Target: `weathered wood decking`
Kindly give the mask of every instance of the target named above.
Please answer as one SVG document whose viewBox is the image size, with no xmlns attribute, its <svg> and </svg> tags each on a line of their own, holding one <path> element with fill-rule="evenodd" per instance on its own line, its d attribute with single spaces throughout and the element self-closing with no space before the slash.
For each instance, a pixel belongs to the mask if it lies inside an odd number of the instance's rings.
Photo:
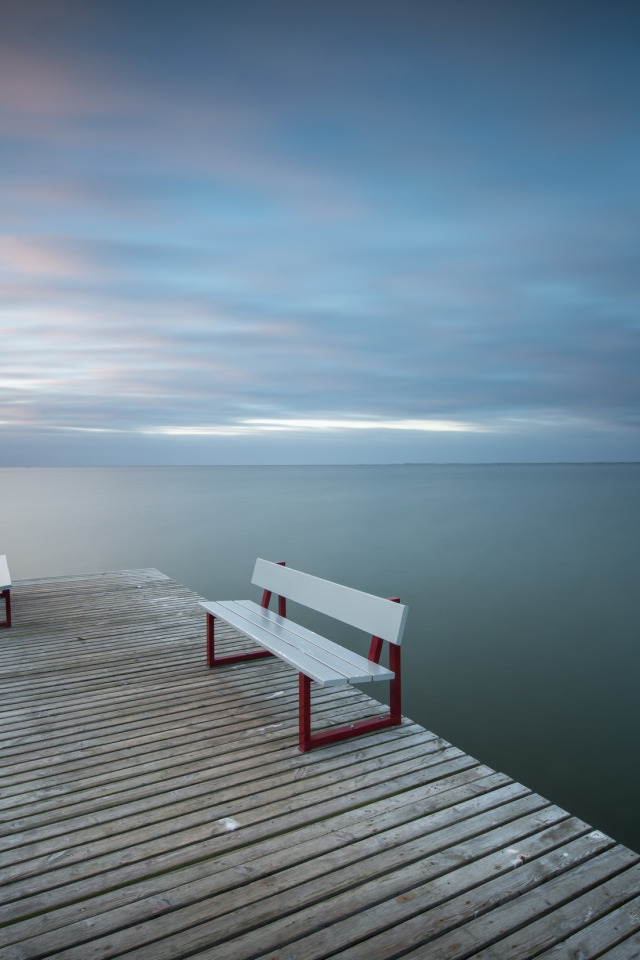
<svg viewBox="0 0 640 960">
<path fill-rule="evenodd" d="M 0 633 L 2 792 L 2 842 L 0 846 L 0 958 L 176 958 L 306 960 L 329 957 L 369 960 L 481 957 L 508 960 L 604 957 L 617 960 L 640 957 L 640 857 L 547 801 L 412 723 L 303 755 L 297 749 L 297 676 L 275 659 L 210 671 L 205 668 L 204 616 L 194 594 L 152 569 L 16 583 L 13 596 L 13 628 Z M 371 702 L 363 693 L 315 691 L 314 722 L 343 721 L 346 709 L 356 718 L 371 712 Z"/>
</svg>

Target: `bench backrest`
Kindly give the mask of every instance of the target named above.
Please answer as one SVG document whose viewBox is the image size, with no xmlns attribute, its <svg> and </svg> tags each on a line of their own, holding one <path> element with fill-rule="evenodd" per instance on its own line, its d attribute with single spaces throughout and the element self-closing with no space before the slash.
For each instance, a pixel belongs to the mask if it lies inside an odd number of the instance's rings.
<svg viewBox="0 0 640 960">
<path fill-rule="evenodd" d="M 276 594 L 364 631 L 372 635 L 395 644 L 401 644 L 408 609 L 405 605 L 313 576 L 279 564 L 257 559 L 252 579 L 252 583 Z"/>
<path fill-rule="evenodd" d="M 12 586 L 6 555 L 0 555 L 0 589 L 10 588 Z"/>
</svg>

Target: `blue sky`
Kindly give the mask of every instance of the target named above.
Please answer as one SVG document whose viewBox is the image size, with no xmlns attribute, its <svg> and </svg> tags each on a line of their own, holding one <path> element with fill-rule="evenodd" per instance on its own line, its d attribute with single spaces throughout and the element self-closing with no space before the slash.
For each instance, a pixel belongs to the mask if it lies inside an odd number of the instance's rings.
<svg viewBox="0 0 640 960">
<path fill-rule="evenodd" d="M 464 0 L 182 1 L 2 0 L 0 21 L 0 464 L 435 462 L 439 461 L 640 460 L 640 5 L 628 2 L 577 3 Z"/>
</svg>

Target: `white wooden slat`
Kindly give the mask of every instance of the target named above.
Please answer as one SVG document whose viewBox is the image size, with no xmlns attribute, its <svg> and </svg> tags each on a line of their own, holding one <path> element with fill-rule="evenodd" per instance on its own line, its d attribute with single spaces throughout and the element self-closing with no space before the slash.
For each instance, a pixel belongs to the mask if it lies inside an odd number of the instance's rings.
<svg viewBox="0 0 640 960">
<path fill-rule="evenodd" d="M 12 587 L 12 582 L 10 577 L 6 555 L 0 555 L 0 590 L 6 589 Z"/>
<path fill-rule="evenodd" d="M 346 664 L 346 668 L 351 671 L 350 677 L 364 676 L 372 680 L 392 680 L 394 675 L 392 671 L 288 619 L 281 617 L 273 611 L 263 608 L 253 601 L 235 601 L 246 609 L 251 621 L 268 629 L 272 629 L 275 634 L 287 637 L 293 635 L 298 638 L 297 645 L 303 650 L 313 655 L 320 655 L 325 662 L 327 656 L 336 658 L 338 662 Z"/>
<path fill-rule="evenodd" d="M 210 613 L 238 629 L 296 669 L 322 685 L 334 685 L 347 683 L 348 679 L 345 675 L 331 669 L 307 654 L 302 653 L 296 646 L 253 624 L 246 617 L 235 611 L 222 602 L 201 602 L 201 606 Z"/>
<path fill-rule="evenodd" d="M 294 569 L 258 558 L 256 562 L 252 579 L 252 583 L 327 615 L 388 641 L 399 644 L 402 638 L 408 609 L 405 605 L 310 575 Z"/>
<path fill-rule="evenodd" d="M 239 629 L 297 669 L 323 685 L 347 682 L 362 683 L 372 680 L 376 672 L 371 670 L 371 662 L 343 648 L 339 656 L 322 646 L 323 637 L 316 636 L 319 643 L 313 644 L 300 637 L 295 631 L 300 629 L 297 624 L 292 624 L 293 630 L 288 629 L 288 622 L 280 618 L 280 624 L 260 615 L 261 608 L 249 601 L 223 601 L 217 603 L 222 619 Z M 393 673 L 379 666 L 377 679 L 392 679 Z"/>
</svg>

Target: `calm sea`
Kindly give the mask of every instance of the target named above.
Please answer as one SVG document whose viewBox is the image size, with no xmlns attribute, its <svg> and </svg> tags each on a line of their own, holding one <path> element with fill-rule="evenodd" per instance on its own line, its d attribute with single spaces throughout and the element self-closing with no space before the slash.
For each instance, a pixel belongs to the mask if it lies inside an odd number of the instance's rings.
<svg viewBox="0 0 640 960">
<path fill-rule="evenodd" d="M 8 554 L 13 579 L 153 566 L 210 599 L 246 597 L 255 556 L 287 561 L 289 565 L 381 595 L 398 595 L 410 608 L 404 651 L 404 713 L 500 771 L 505 772 L 635 849 L 640 851 L 638 735 L 640 731 L 640 465 L 525 465 L 106 468 L 0 469 L 0 552 Z"/>
</svg>

